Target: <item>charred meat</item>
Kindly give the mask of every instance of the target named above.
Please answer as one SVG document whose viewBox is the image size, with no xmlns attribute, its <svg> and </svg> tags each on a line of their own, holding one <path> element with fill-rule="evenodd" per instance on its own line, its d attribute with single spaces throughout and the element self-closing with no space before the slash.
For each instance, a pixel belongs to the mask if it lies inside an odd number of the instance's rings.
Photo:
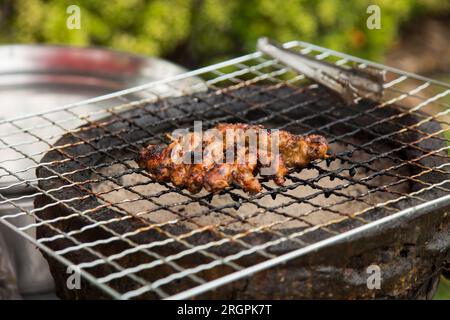
<svg viewBox="0 0 450 320">
<path fill-rule="evenodd" d="M 248 193 L 257 193 L 261 191 L 262 187 L 256 175 L 268 175 L 277 185 L 282 185 L 289 168 L 303 168 L 313 160 L 327 158 L 328 145 L 326 139 L 322 136 L 313 134 L 304 136 L 292 134 L 282 130 L 269 130 L 259 125 L 251 125 L 240 123 L 233 124 L 221 123 L 204 133 L 188 132 L 175 136 L 169 136 L 171 143 L 166 146 L 153 144 L 141 149 L 138 161 L 139 166 L 147 170 L 153 179 L 159 182 L 171 182 L 175 186 L 188 189 L 192 193 L 198 193 L 203 188 L 214 193 L 236 184 Z"/>
</svg>

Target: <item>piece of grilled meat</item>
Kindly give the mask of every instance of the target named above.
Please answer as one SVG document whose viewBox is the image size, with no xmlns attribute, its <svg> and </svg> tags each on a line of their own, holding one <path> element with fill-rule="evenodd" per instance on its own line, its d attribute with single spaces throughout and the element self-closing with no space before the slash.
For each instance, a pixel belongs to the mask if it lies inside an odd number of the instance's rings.
<svg viewBox="0 0 450 320">
<path fill-rule="evenodd" d="M 277 131 L 277 135 L 261 126 L 238 123 L 234 124 L 221 123 L 214 127 L 214 134 L 204 135 L 194 132 L 186 133 L 175 138 L 171 137 L 172 141 L 168 146 L 158 145 L 150 145 L 141 149 L 138 161 L 139 166 L 146 169 L 157 182 L 172 182 L 175 186 L 188 189 L 192 193 L 198 193 L 203 187 L 210 192 L 217 192 L 226 188 L 235 182 L 244 190 L 251 193 L 259 193 L 262 188 L 260 182 L 255 176 L 259 173 L 263 174 L 264 169 L 272 168 L 270 176 L 276 184 L 281 185 L 285 182 L 285 177 L 289 167 L 302 168 L 315 159 L 327 158 L 328 145 L 324 137 L 314 134 L 305 136 L 295 135 L 283 130 Z M 249 142 L 251 136 L 256 140 L 256 150 Z M 200 156 L 199 161 L 192 161 L 192 157 L 195 152 Z M 272 152 L 275 142 L 278 146 L 278 152 Z"/>
</svg>

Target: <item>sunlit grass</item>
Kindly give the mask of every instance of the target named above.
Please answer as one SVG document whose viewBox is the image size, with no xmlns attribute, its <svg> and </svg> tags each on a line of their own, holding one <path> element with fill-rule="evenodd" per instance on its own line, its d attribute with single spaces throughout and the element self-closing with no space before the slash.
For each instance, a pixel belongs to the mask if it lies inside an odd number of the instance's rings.
<svg viewBox="0 0 450 320">
<path fill-rule="evenodd" d="M 436 294 L 435 295 L 433 299 L 436 300 L 450 300 L 450 280 L 446 280 L 446 279 L 442 277 Z"/>
</svg>

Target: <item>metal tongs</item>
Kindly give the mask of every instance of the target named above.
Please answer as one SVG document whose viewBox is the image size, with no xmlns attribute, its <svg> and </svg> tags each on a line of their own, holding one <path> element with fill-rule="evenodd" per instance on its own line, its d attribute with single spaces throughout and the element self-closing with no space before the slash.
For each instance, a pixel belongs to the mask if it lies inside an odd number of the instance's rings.
<svg viewBox="0 0 450 320">
<path fill-rule="evenodd" d="M 317 60 L 311 57 L 285 48 L 281 45 L 264 37 L 259 39 L 257 44 L 258 50 L 264 53 L 295 70 L 297 72 L 303 74 L 309 79 L 321 84 L 336 92 L 348 103 L 355 103 L 361 98 L 367 98 L 375 100 L 380 100 L 383 95 L 383 86 L 384 78 L 383 74 L 375 72 L 352 68 L 345 68 L 323 61 Z"/>
</svg>

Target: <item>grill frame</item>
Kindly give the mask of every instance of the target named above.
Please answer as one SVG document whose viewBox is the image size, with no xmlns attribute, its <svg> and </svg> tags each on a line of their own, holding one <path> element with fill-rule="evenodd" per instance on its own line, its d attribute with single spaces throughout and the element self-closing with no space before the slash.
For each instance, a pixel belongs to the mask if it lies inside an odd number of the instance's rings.
<svg viewBox="0 0 450 320">
<path fill-rule="evenodd" d="M 427 213 L 431 210 L 446 208 L 450 205 L 450 194 L 435 200 L 427 202 L 419 206 L 403 210 L 394 214 L 324 240 L 286 254 L 238 271 L 172 296 L 169 298 L 188 298 L 238 279 L 249 276 L 254 273 L 302 256 L 320 249 L 352 238 L 381 227 L 386 224 L 403 219 L 411 219 Z M 121 101 L 128 95 L 132 95 L 138 92 L 146 92 L 151 89 L 162 84 L 171 85 L 180 80 L 195 76 L 200 76 L 210 73 L 216 74 L 216 77 L 206 82 L 210 86 L 214 85 L 221 79 L 231 79 L 241 75 L 242 71 L 249 70 L 256 75 L 250 82 L 274 76 L 274 74 L 258 73 L 261 65 L 276 65 L 275 77 L 277 73 L 282 74 L 288 70 L 282 66 L 277 66 L 273 60 L 264 60 L 259 52 L 251 54 L 164 80 L 77 103 L 33 115 L 0 121 L 0 126 L 6 123 L 16 124 L 25 119 L 29 119 L 34 117 L 41 118 L 58 111 L 67 112 L 81 106 L 117 99 Z M 303 53 L 314 51 L 317 59 L 323 59 L 333 57 L 338 58 L 338 64 L 344 64 L 348 62 L 358 63 L 360 67 L 367 67 L 378 68 L 386 72 L 397 74 L 399 76 L 384 86 L 388 89 L 406 80 L 417 80 L 421 83 L 407 94 L 398 91 L 397 98 L 401 97 L 405 98 L 414 97 L 425 87 L 434 86 L 440 87 L 443 91 L 425 100 L 413 107 L 414 112 L 419 110 L 426 105 L 436 101 L 450 92 L 450 85 L 440 82 L 404 72 L 313 45 L 296 41 L 285 44 L 285 47 L 296 47 L 303 48 Z M 1 216 L 0 221 L 35 244 L 48 255 L 66 265 L 71 265 L 72 263 L 35 239 L 26 234 L 22 228 L 17 228 L 7 220 L 12 218 L 10 214 L 7 218 Z M 115 298 L 129 298 L 134 297 L 116 292 L 108 286 L 101 283 L 97 279 L 87 272 L 80 270 L 82 276 Z M 143 102 L 141 101 L 126 101 L 126 103 L 107 111 L 116 113 L 122 109 L 126 109 Z M 237 74 L 220 72 L 222 69 L 231 66 L 239 66 Z M 245 63 L 255 59 L 263 60 L 259 65 L 248 67 Z M 0 195 L 1 204 L 12 204 L 13 200 L 7 199 L 4 195 Z M 15 197 L 19 200 L 31 195 Z M 152 95 L 146 102 L 155 100 Z M 301 79 L 300 75 L 291 79 Z M 246 85 L 245 81 L 240 81 Z M 20 214 L 21 207 L 18 208 Z"/>
</svg>

